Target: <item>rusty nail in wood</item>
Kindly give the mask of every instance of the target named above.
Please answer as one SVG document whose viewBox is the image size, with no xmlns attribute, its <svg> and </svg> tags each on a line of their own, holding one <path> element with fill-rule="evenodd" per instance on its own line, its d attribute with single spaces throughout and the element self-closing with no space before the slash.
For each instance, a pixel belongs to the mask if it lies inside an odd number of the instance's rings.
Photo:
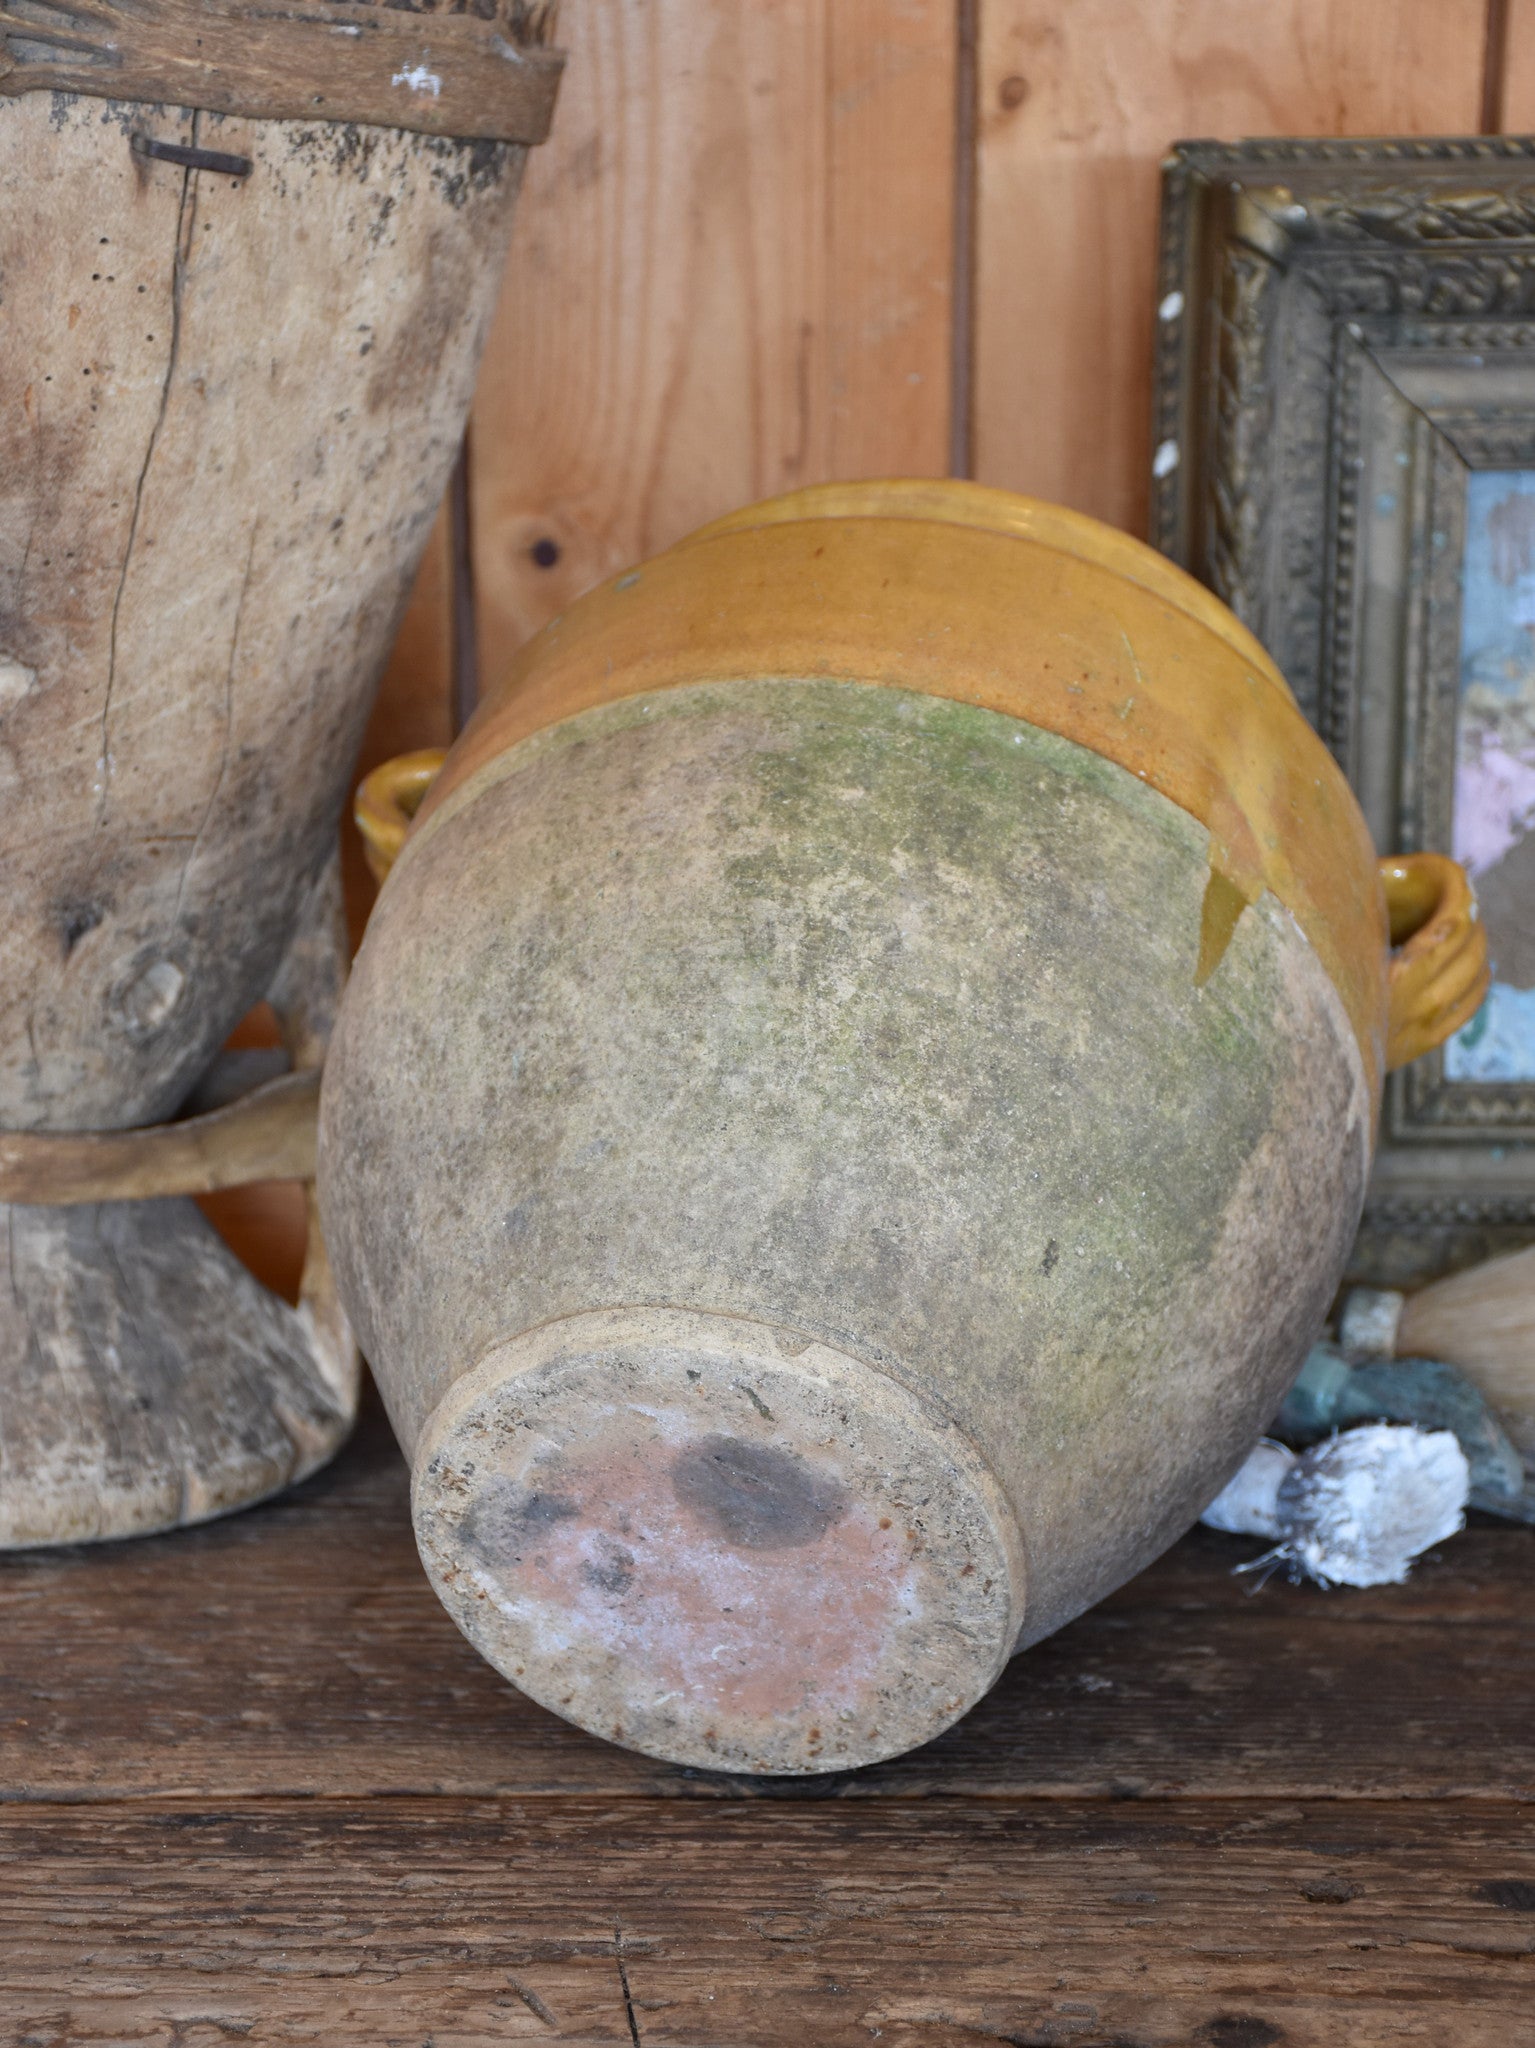
<svg viewBox="0 0 1535 2048">
<path fill-rule="evenodd" d="M 237 179 L 247 177 L 253 170 L 253 160 L 242 156 L 193 147 L 159 140 L 141 132 L 136 132 L 130 137 L 132 152 L 143 158 L 164 161 L 195 170 L 203 170 Z"/>
</svg>

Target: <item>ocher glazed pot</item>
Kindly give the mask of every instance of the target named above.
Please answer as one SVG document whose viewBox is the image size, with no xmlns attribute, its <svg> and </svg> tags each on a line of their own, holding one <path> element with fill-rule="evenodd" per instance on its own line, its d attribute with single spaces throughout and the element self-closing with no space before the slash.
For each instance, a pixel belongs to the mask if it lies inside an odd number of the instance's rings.
<svg viewBox="0 0 1535 2048">
<path fill-rule="evenodd" d="M 530 644 L 449 758 L 382 893 L 345 1002 L 322 1097 L 321 1203 L 344 1298 L 414 1466 L 414 1524 L 434 1586 L 473 1643 L 531 1695 L 600 1735 L 685 1763 L 781 1773 L 859 1764 L 921 1743 L 978 1699 L 1013 1651 L 1058 1627 L 1170 1543 L 1225 1481 L 1291 1380 L 1339 1279 L 1362 1199 L 1388 1037 L 1405 1055 L 1470 1013 L 1484 968 L 1463 877 L 1430 859 L 1393 870 L 1399 920 L 1424 927 L 1391 964 L 1386 896 L 1357 806 L 1261 649 L 1208 594 L 1145 548 L 1078 516 L 965 485 L 887 485 L 806 492 L 730 518 L 584 600 Z"/>
</svg>

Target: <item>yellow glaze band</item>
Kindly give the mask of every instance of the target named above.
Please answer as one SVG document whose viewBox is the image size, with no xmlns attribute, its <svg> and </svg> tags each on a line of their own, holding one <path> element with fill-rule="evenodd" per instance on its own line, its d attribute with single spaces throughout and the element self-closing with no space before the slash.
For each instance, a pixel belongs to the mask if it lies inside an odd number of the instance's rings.
<svg viewBox="0 0 1535 2048">
<path fill-rule="evenodd" d="M 1388 927 L 1385 902 L 1367 829 L 1347 783 L 1257 643 L 1209 593 L 1143 545 L 1081 516 L 966 484 L 828 486 L 734 515 L 587 595 L 525 646 L 481 705 L 419 812 L 435 818 L 515 744 L 540 729 L 602 704 L 688 684 L 815 677 L 889 686 L 971 703 L 1036 725 L 1121 763 L 1209 828 L 1212 868 L 1249 903 L 1267 889 L 1295 916 L 1340 992 L 1375 1088 L 1386 1065 Z"/>
<path fill-rule="evenodd" d="M 1287 685 L 1262 644 L 1211 591 L 1154 549 L 1088 515 L 1054 504 L 961 479 L 895 479 L 882 481 L 815 485 L 738 510 L 688 535 L 678 545 L 683 547 L 727 533 L 739 533 L 806 518 L 871 517 L 932 521 L 1005 534 L 1066 552 L 1101 566 L 1163 598 L 1214 632 L 1245 662 L 1290 695 Z"/>
</svg>

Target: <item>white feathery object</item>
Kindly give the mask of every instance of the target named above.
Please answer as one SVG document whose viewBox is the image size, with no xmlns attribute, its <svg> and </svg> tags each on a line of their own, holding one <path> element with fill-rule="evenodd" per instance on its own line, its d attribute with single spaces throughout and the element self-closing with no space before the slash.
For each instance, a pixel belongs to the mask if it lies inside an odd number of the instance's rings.
<svg viewBox="0 0 1535 2048">
<path fill-rule="evenodd" d="M 1200 1518 L 1205 1525 L 1225 1533 L 1262 1535 L 1278 1539 L 1285 1533 L 1279 1519 L 1278 1496 L 1282 1482 L 1296 1462 L 1296 1454 L 1273 1439 L 1262 1438 L 1227 1485 L 1206 1508 Z"/>
<path fill-rule="evenodd" d="M 1277 1538 L 1277 1548 L 1256 1563 L 1282 1564 L 1325 1585 L 1372 1586 L 1404 1582 L 1412 1558 L 1461 1529 L 1470 1488 L 1469 1466 L 1459 1443 L 1450 1431 L 1428 1431 L 1409 1425 L 1370 1425 L 1346 1431 L 1297 1456 L 1267 1439 L 1260 1441 L 1240 1471 L 1204 1513 L 1205 1524 L 1224 1530 Z"/>
</svg>

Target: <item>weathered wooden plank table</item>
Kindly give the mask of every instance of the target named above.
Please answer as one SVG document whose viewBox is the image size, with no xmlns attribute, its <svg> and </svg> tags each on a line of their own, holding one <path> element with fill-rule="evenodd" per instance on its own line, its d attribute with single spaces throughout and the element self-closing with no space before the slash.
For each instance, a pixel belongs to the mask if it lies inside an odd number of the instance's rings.
<svg viewBox="0 0 1535 2048">
<path fill-rule="evenodd" d="M 465 2048 L 523 2040 L 618 2044 L 883 2043 L 889 2048 L 955 2048 L 990 2041 L 1067 2048 L 1324 2048 L 1406 2042 L 1472 2048 L 1535 2045 L 1535 1532 L 1484 1523 L 1423 1561 L 1406 1588 L 1333 1594 L 1232 1578 L 1242 1545 L 1198 1532 L 1119 1595 L 1022 1659 L 967 1721 L 919 1754 L 846 1778 L 746 1783 L 673 1769 L 598 1744 L 521 1699 L 468 1649 L 428 1592 L 409 1537 L 405 1470 L 376 1409 L 334 1469 L 282 1501 L 193 1533 L 108 1548 L 11 1557 L 0 1566 L 0 2039 L 32 2048 L 269 2043 Z"/>
</svg>

